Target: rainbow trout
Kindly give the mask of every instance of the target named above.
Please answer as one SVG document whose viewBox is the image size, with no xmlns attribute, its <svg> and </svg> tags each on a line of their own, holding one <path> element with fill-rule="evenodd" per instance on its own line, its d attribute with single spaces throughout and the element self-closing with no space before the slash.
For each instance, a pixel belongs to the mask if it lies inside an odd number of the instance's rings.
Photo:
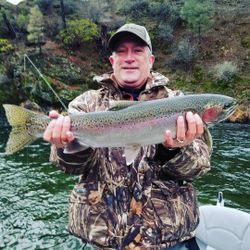
<svg viewBox="0 0 250 250">
<path fill-rule="evenodd" d="M 79 151 L 80 147 L 90 147 L 94 148 L 103 147 L 124 147 L 130 151 L 137 147 L 155 144 L 162 143 L 164 138 L 164 130 L 169 129 L 175 138 L 176 134 L 176 120 L 178 116 L 184 115 L 188 110 L 199 114 L 205 124 L 209 125 L 217 123 L 224 120 L 231 115 L 235 108 L 236 103 L 234 99 L 228 96 L 213 94 L 194 94 L 147 101 L 129 102 L 119 102 L 113 107 L 106 111 L 86 113 L 80 113 L 69 115 L 71 119 L 71 130 L 74 134 L 76 140 L 66 145 L 65 153 L 70 153 Z M 6 154 L 11 154 L 19 150 L 36 139 L 43 136 L 44 131 L 51 119 L 45 115 L 36 113 L 18 106 L 5 104 L 4 107 L 8 121 L 12 128 L 6 148 Z"/>
</svg>

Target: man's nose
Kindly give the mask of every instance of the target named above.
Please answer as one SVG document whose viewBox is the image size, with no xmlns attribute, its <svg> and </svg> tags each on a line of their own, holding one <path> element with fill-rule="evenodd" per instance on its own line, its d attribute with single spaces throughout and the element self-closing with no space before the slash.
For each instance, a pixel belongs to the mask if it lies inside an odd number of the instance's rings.
<svg viewBox="0 0 250 250">
<path fill-rule="evenodd" d="M 134 56 L 132 51 L 128 51 L 125 58 L 125 62 L 127 63 L 131 63 L 135 61 Z"/>
</svg>

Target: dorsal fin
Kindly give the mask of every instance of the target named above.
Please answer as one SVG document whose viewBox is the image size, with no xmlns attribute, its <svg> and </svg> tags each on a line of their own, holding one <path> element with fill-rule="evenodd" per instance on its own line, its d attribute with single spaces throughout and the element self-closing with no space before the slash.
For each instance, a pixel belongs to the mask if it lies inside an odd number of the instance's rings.
<svg viewBox="0 0 250 250">
<path fill-rule="evenodd" d="M 136 105 L 142 102 L 140 101 L 130 101 L 122 100 L 120 101 L 115 101 L 111 102 L 110 107 L 108 110 L 109 111 L 115 111 L 124 109 L 129 107 L 133 105 Z"/>
</svg>

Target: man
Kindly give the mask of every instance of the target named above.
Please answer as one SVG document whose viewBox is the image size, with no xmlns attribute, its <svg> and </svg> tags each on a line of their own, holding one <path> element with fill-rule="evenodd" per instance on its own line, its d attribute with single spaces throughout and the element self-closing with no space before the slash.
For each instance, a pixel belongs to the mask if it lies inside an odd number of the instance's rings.
<svg viewBox="0 0 250 250">
<path fill-rule="evenodd" d="M 63 149 L 66 144 L 74 139 L 74 135 L 70 130 L 70 117 L 59 116 L 55 111 L 49 115 L 57 119 L 52 120 L 44 134 L 44 139 L 53 144 L 53 159 L 61 169 L 68 173 L 80 175 L 79 182 L 73 190 L 70 199 L 68 231 L 93 245 L 95 249 L 126 249 L 130 250 L 155 249 L 196 249 L 193 243 L 194 231 L 198 223 L 198 214 L 197 203 L 194 189 L 191 183 L 192 179 L 205 173 L 210 169 L 210 156 L 211 150 L 207 145 L 205 134 L 201 118 L 196 114 L 189 112 L 183 117 L 178 117 L 177 124 L 176 138 L 172 138 L 171 131 L 163 131 L 164 144 L 142 147 L 132 164 L 127 167 L 123 148 L 101 148 L 93 149 L 87 147 L 73 154 L 64 154 Z M 95 78 L 103 86 L 98 90 L 91 90 L 84 93 L 69 104 L 69 113 L 102 111 L 108 109 L 113 100 L 148 100 L 180 95 L 180 91 L 172 91 L 165 86 L 169 79 L 157 73 L 151 71 L 155 59 L 152 53 L 152 45 L 146 29 L 142 26 L 134 24 L 125 24 L 110 39 L 109 46 L 113 53 L 109 59 L 114 71 Z"/>
</svg>

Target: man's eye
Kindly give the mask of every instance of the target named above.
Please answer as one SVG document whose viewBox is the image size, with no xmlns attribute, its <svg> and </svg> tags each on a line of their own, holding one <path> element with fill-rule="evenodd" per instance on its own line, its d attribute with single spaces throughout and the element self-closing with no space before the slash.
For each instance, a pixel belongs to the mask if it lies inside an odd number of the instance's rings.
<svg viewBox="0 0 250 250">
<path fill-rule="evenodd" d="M 124 53 L 125 51 L 126 50 L 119 49 L 115 52 L 118 53 Z"/>
<path fill-rule="evenodd" d="M 139 53 L 143 52 L 143 50 L 139 48 L 137 49 L 135 49 L 136 54 L 137 53 Z"/>
</svg>

